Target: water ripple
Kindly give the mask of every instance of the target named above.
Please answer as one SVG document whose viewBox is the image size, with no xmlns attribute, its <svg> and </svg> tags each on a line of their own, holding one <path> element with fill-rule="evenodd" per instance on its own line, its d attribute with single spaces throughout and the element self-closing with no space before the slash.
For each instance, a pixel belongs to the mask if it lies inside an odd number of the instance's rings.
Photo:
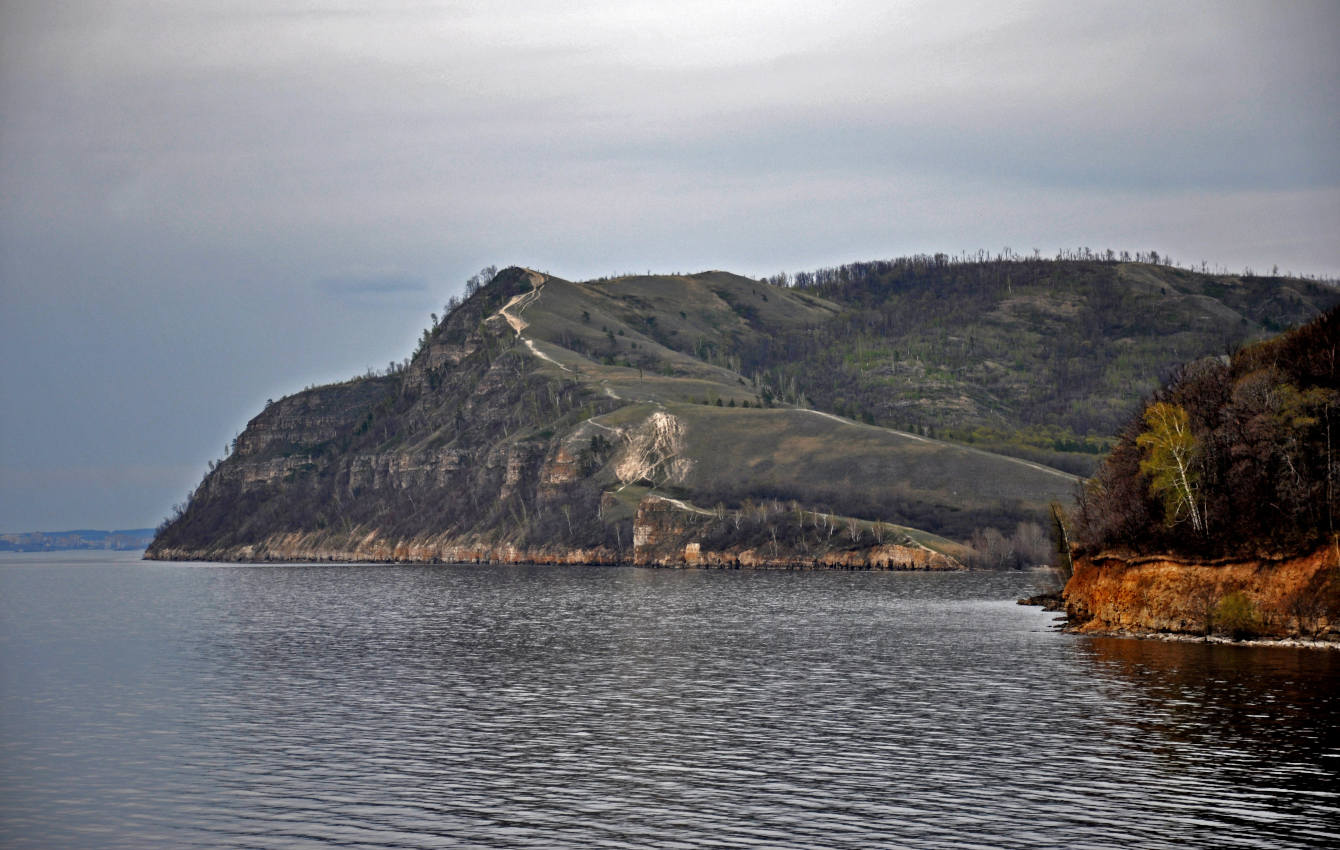
<svg viewBox="0 0 1340 850">
<path fill-rule="evenodd" d="M 251 568 L 110 564 L 95 569 L 2 567 L 4 694 L 0 838 L 7 847 L 456 847 L 749 848 L 1316 847 L 1340 843 L 1335 653 L 1076 639 L 1049 630 L 1051 616 L 1011 603 L 1031 582 L 1027 576 L 892 574 L 762 574 L 500 567 Z"/>
</svg>

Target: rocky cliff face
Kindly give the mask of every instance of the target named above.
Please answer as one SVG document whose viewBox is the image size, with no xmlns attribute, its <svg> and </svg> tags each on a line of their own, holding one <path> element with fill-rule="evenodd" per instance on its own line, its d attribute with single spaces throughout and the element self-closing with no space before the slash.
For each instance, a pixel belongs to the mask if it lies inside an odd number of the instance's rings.
<svg viewBox="0 0 1340 850">
<path fill-rule="evenodd" d="M 220 562 L 341 563 L 415 563 L 616 565 L 629 562 L 626 554 L 612 547 L 530 546 L 462 539 L 448 534 L 405 538 L 387 538 L 375 530 L 354 529 L 348 532 L 297 532 L 273 535 L 255 543 L 208 550 L 167 547 L 158 548 L 151 557 L 158 560 L 207 560 Z"/>
<path fill-rule="evenodd" d="M 1075 559 L 1074 572 L 1064 591 L 1070 628 L 1083 633 L 1136 634 L 1161 633 L 1204 634 L 1235 631 L 1262 636 L 1340 637 L 1340 549 L 1334 544 L 1306 555 L 1272 560 L 1263 558 L 1204 560 L 1108 553 Z"/>
<path fill-rule="evenodd" d="M 528 369 L 528 358 L 517 356 L 514 335 L 483 321 L 521 286 L 520 274 L 502 275 L 488 291 L 480 291 L 429 339 L 408 367 L 399 373 L 310 389 L 268 405 L 237 440 L 233 452 L 203 479 L 183 513 L 161 529 L 146 556 L 169 558 L 247 559 L 321 557 L 388 559 L 400 547 L 451 533 L 454 538 L 476 539 L 475 527 L 496 526 L 499 513 L 527 511 L 509 497 L 536 477 L 551 442 L 520 426 L 525 408 L 552 414 L 555 406 L 570 410 L 580 398 L 570 386 L 551 387 Z"/>
</svg>

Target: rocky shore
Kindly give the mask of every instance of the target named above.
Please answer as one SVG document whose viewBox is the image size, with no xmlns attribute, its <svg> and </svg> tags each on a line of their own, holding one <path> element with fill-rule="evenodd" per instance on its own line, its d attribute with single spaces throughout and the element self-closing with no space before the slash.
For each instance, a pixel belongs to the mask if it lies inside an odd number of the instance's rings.
<svg viewBox="0 0 1340 850">
<path fill-rule="evenodd" d="M 1340 550 L 1332 544 L 1305 555 L 1197 560 L 1167 556 L 1108 552 L 1076 559 L 1074 573 L 1063 591 L 1069 631 L 1093 635 L 1114 635 L 1183 640 L 1250 641 L 1283 645 L 1332 646 L 1340 639 L 1337 605 L 1340 601 Z"/>
<path fill-rule="evenodd" d="M 294 534 L 271 539 L 258 545 L 202 550 L 159 548 L 146 551 L 147 560 L 253 563 L 441 563 L 637 566 L 701 569 L 895 571 L 900 570 L 955 570 L 963 568 L 955 559 L 921 548 L 887 545 L 863 550 L 807 555 L 785 551 L 774 554 L 756 549 L 714 551 L 692 543 L 679 547 L 616 551 L 608 548 L 521 547 L 430 540 L 388 541 L 371 535 L 343 546 L 336 541 L 311 539 L 314 535 Z"/>
<path fill-rule="evenodd" d="M 1340 638 L 1266 637 L 1235 638 L 1222 635 L 1192 635 L 1179 633 L 1114 631 L 1112 632 L 1086 632 L 1088 636 L 1185 643 L 1196 643 L 1253 647 L 1271 647 L 1340 650 Z"/>
</svg>

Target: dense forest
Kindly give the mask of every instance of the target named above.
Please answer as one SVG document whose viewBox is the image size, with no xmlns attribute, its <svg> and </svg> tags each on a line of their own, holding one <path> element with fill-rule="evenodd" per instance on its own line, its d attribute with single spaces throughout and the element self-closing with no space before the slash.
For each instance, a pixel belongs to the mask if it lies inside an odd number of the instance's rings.
<svg viewBox="0 0 1340 850">
<path fill-rule="evenodd" d="M 1125 427 L 1116 446 L 1080 497 L 1076 542 L 1081 554 L 1110 549 L 1212 556 L 1286 554 L 1307 551 L 1335 538 L 1340 490 L 1340 307 L 1275 339 L 1246 346 L 1226 358 L 1202 358 L 1187 365 L 1165 384 Z"/>
</svg>

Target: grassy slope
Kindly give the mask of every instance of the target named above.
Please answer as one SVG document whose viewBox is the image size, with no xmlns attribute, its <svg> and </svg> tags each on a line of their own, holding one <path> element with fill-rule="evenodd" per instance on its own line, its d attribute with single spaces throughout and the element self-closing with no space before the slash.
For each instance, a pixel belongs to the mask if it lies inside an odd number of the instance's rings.
<svg viewBox="0 0 1340 850">
<path fill-rule="evenodd" d="M 634 426 L 657 408 L 666 410 L 686 423 L 693 473 L 672 491 L 698 503 L 738 505 L 748 499 L 781 498 L 860 517 L 910 525 L 922 523 L 964 538 L 978 523 L 1009 525 L 1021 515 L 1040 513 L 1050 499 L 1070 500 L 1076 481 L 1072 475 L 975 449 L 795 408 L 759 409 L 759 388 L 737 372 L 699 359 L 677 348 L 724 351 L 733 343 L 762 335 L 760 328 L 802 328 L 833 319 L 839 308 L 817 297 L 715 271 L 695 276 L 619 279 L 593 284 L 575 284 L 550 278 L 539 296 L 519 313 L 527 325 L 522 334 L 542 356 L 536 366 L 552 376 L 580 380 L 604 396 L 612 395 L 631 404 L 596 420 L 611 428 Z M 574 435 L 578 443 L 593 433 L 583 428 Z"/>
<path fill-rule="evenodd" d="M 680 405 L 667 408 L 689 424 L 689 450 L 699 463 L 689 481 L 689 486 L 731 488 L 746 482 L 751 489 L 785 488 L 791 490 L 834 484 L 895 498 L 900 493 L 971 507 L 1016 500 L 1042 506 L 1050 499 L 1071 496 L 1077 478 L 1050 468 L 970 448 L 842 419 L 814 411 L 791 409 L 739 410 Z"/>
<path fill-rule="evenodd" d="M 778 498 L 847 515 L 933 529 L 963 539 L 978 525 L 1011 525 L 1022 515 L 1040 515 L 1050 500 L 1070 501 L 1078 481 L 1072 476 L 1044 467 L 970 448 L 842 419 L 814 411 L 793 409 L 734 410 L 701 405 L 667 405 L 666 409 L 686 422 L 688 450 L 696 465 L 681 487 L 695 498 L 710 504 L 720 501 L 733 505 L 747 499 Z"/>
<path fill-rule="evenodd" d="M 625 398 L 670 401 L 756 400 L 757 395 L 738 372 L 695 355 L 723 352 L 734 342 L 759 336 L 761 328 L 793 328 L 824 321 L 836 314 L 837 308 L 817 298 L 722 272 L 711 272 L 690 276 L 621 278 L 595 283 L 575 284 L 550 277 L 540 296 L 520 313 L 528 325 L 523 334 L 543 352 L 586 381 L 609 387 Z"/>
</svg>

